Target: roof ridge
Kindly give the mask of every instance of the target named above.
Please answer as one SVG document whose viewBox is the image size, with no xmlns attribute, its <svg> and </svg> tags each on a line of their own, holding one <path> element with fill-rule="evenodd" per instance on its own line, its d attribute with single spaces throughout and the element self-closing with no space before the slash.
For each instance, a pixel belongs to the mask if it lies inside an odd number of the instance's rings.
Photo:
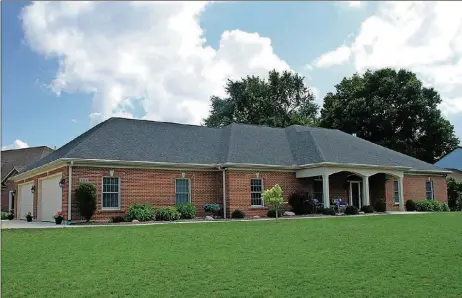
<svg viewBox="0 0 462 298">
<path fill-rule="evenodd" d="M 326 159 L 318 143 L 317 142 L 316 138 L 313 136 L 310 129 L 306 130 L 312 139 L 315 146 L 315 150 L 317 151 L 320 156 L 322 160 L 322 161 L 326 161 Z"/>
<path fill-rule="evenodd" d="M 42 148 L 45 149 L 43 148 L 53 149 L 45 145 L 40 145 L 42 146 L 35 146 L 22 148 L 10 149 L 5 150 L 1 150 L 2 153 L 12 151 L 26 150 Z"/>
<path fill-rule="evenodd" d="M 192 124 L 186 123 L 181 123 L 166 121 L 161 121 L 145 119 L 126 118 L 122 117 L 110 117 L 104 122 L 111 120 L 117 120 L 115 119 L 132 121 L 149 122 L 163 124 L 170 124 L 178 126 L 188 126 L 204 128 L 213 129 L 219 129 L 223 127 L 210 127 L 203 125 Z"/>
</svg>

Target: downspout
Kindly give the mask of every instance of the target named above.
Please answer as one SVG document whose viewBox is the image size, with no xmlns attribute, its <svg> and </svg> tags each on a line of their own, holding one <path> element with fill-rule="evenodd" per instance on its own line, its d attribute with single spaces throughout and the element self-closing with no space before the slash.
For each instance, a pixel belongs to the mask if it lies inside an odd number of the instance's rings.
<svg viewBox="0 0 462 298">
<path fill-rule="evenodd" d="M 67 221 L 69 225 L 71 223 L 72 215 L 72 198 L 71 200 L 72 192 L 72 169 L 73 161 L 71 161 L 69 165 L 68 190 L 68 216 Z"/>
<path fill-rule="evenodd" d="M 221 170 L 222 170 L 222 175 L 223 193 L 223 218 L 226 219 L 226 184 L 226 168 L 224 167 L 219 166 L 218 169 Z"/>
</svg>

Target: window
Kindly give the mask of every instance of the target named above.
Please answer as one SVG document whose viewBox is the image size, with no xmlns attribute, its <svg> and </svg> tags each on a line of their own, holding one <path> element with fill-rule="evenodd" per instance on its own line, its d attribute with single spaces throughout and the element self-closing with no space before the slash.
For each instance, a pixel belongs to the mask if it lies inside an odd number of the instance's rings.
<svg viewBox="0 0 462 298">
<path fill-rule="evenodd" d="M 120 189 L 119 178 L 117 177 L 103 177 L 103 181 L 102 202 L 102 209 L 116 210 L 120 209 Z"/>
<path fill-rule="evenodd" d="M 396 179 L 394 182 L 394 198 L 395 204 L 399 204 L 399 183 Z"/>
<path fill-rule="evenodd" d="M 433 187 L 433 181 L 426 181 L 426 199 L 429 200 L 434 200 Z"/>
<path fill-rule="evenodd" d="M 263 183 L 262 179 L 251 179 L 251 206 L 264 206 L 264 204 L 262 198 L 263 187 Z"/>
<path fill-rule="evenodd" d="M 176 204 L 179 205 L 183 204 L 191 202 L 190 201 L 190 180 L 188 179 L 176 179 L 175 186 L 175 192 Z"/>
</svg>

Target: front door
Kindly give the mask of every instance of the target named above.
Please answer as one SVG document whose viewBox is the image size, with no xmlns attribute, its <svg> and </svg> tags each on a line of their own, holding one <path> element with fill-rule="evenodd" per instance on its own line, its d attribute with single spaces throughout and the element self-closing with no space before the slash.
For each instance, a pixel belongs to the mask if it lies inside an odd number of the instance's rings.
<svg viewBox="0 0 462 298">
<path fill-rule="evenodd" d="M 359 182 L 351 181 L 350 184 L 350 194 L 349 192 L 350 200 L 350 205 L 352 205 L 358 208 L 359 210 L 361 207 L 361 183 Z"/>
</svg>

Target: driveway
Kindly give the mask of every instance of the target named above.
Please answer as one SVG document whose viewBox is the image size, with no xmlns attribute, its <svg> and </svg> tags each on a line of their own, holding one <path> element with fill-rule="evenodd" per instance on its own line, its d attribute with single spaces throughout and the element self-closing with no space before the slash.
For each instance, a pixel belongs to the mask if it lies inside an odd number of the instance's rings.
<svg viewBox="0 0 462 298">
<path fill-rule="evenodd" d="M 24 220 L 2 220 L 1 223 L 1 229 L 14 229 L 35 228 L 62 228 L 66 226 L 64 225 L 56 225 L 55 223 L 51 222 L 28 222 Z"/>
</svg>

